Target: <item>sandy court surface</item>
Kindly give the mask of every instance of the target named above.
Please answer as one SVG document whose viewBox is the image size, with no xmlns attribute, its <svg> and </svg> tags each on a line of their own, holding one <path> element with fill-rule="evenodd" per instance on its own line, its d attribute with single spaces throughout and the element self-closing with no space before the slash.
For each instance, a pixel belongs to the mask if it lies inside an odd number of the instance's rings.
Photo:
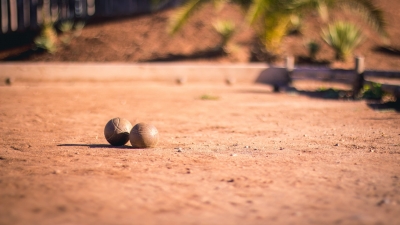
<svg viewBox="0 0 400 225">
<path fill-rule="evenodd" d="M 0 224 L 270 224 L 400 224 L 400 113 L 393 111 L 375 111 L 368 107 L 365 101 L 343 101 L 312 98 L 306 96 L 286 93 L 274 94 L 269 86 L 254 84 L 238 84 L 231 86 L 225 84 L 200 82 L 178 85 L 172 82 L 104 82 L 67 82 L 17 83 L 12 86 L 0 86 Z M 124 117 L 133 123 L 146 122 L 154 124 L 160 132 L 160 144 L 154 149 L 133 149 L 128 145 L 124 147 L 111 147 L 106 141 L 103 134 L 104 125 L 113 117 Z M 202 100 L 205 95 L 218 99 Z"/>
</svg>

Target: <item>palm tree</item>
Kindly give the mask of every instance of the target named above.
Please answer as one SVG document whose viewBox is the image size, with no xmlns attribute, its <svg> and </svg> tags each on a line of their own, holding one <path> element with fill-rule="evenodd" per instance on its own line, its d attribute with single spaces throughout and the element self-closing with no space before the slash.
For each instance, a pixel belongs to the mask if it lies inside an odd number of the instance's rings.
<svg viewBox="0 0 400 225">
<path fill-rule="evenodd" d="M 383 12 L 373 4 L 372 0 L 246 0 L 232 0 L 231 2 L 237 3 L 245 9 L 247 22 L 254 28 L 267 52 L 273 55 L 279 54 L 281 45 L 283 39 L 288 33 L 290 26 L 290 18 L 293 16 L 299 16 L 313 11 L 317 11 L 323 20 L 327 21 L 329 17 L 328 11 L 340 7 L 352 9 L 360 14 L 382 37 L 386 37 L 385 26 L 385 22 L 383 16 Z M 176 33 L 183 25 L 187 20 L 191 14 L 200 8 L 204 3 L 211 2 L 217 5 L 228 2 L 228 0 L 188 0 L 186 4 L 182 6 L 171 22 L 170 33 Z"/>
</svg>

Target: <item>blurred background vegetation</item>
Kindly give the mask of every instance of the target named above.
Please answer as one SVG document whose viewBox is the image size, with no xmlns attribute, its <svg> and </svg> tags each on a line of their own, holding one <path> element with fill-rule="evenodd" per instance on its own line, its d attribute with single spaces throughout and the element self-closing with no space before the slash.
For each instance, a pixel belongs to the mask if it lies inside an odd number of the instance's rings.
<svg viewBox="0 0 400 225">
<path fill-rule="evenodd" d="M 212 2 L 215 6 L 216 10 L 221 9 L 221 5 L 230 2 L 240 5 L 244 12 L 246 21 L 255 31 L 261 43 L 264 47 L 265 53 L 273 59 L 281 53 L 281 47 L 283 38 L 291 32 L 296 32 L 301 29 L 302 19 L 302 15 L 314 12 L 318 12 L 318 14 L 322 19 L 321 27 L 326 26 L 326 23 L 333 23 L 328 25 L 328 29 L 323 32 L 324 40 L 333 48 L 336 53 L 336 59 L 345 61 L 351 55 L 353 50 L 361 43 L 361 31 L 356 26 L 349 23 L 334 23 L 336 18 L 329 18 L 330 11 L 336 8 L 346 8 L 358 13 L 361 18 L 365 19 L 368 24 L 375 29 L 377 34 L 386 39 L 387 34 L 385 30 L 386 25 L 382 11 L 370 0 L 250 0 L 246 1 L 242 0 L 188 0 L 172 18 L 169 29 L 169 32 L 173 34 L 179 31 L 191 15 L 205 3 Z M 312 58 L 316 48 L 309 55 Z M 225 39 L 224 43 L 228 43 Z"/>
<path fill-rule="evenodd" d="M 55 1 L 43 0 L 41 5 L 36 5 L 36 14 L 31 13 L 30 18 L 35 17 L 38 22 L 35 27 L 34 23 L 19 16 L 12 26 L 12 3 L 18 8 L 17 12 L 21 12 L 19 1 L 7 0 L 9 26 L 3 26 L 3 34 L 0 34 L 0 60 L 6 61 L 15 60 L 44 61 L 122 61 L 143 62 L 188 60 L 226 62 L 251 62 L 258 61 L 279 64 L 286 55 L 295 55 L 297 63 L 302 63 L 340 67 L 352 66 L 352 56 L 361 54 L 367 57 L 368 66 L 395 69 L 399 68 L 399 42 L 396 37 L 400 34 L 400 27 L 386 22 L 399 17 L 395 10 L 400 4 L 397 0 L 310 0 L 155 0 L 148 1 L 132 0 L 115 1 L 107 0 L 91 0 L 76 4 L 81 1 Z"/>
</svg>

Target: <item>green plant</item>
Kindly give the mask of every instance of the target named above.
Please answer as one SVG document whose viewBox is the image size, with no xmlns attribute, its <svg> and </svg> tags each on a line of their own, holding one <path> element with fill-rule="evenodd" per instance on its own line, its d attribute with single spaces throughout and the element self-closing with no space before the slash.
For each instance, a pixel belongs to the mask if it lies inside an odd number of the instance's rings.
<svg viewBox="0 0 400 225">
<path fill-rule="evenodd" d="M 288 33 L 294 34 L 301 33 L 303 25 L 303 20 L 302 16 L 293 14 L 295 15 L 291 15 L 290 20 L 288 31 Z"/>
<path fill-rule="evenodd" d="M 80 36 L 83 28 L 84 28 L 85 24 L 86 23 L 82 21 L 76 22 L 74 22 L 70 20 L 69 20 L 61 23 L 60 23 L 58 27 L 62 34 L 61 34 L 59 38 L 64 45 L 68 45 L 74 37 L 76 37 Z"/>
<path fill-rule="evenodd" d="M 316 58 L 316 56 L 320 49 L 320 45 L 314 40 L 310 40 L 306 45 L 310 59 L 313 60 L 317 59 Z"/>
<path fill-rule="evenodd" d="M 346 22 L 339 21 L 329 25 L 327 28 L 322 31 L 322 38 L 328 45 L 334 49 L 336 56 L 336 60 L 346 61 L 351 55 L 355 49 L 363 41 L 363 37 L 360 30 L 356 25 Z"/>
<path fill-rule="evenodd" d="M 363 88 L 361 91 L 361 97 L 365 99 L 369 99 L 380 100 L 386 94 L 383 90 L 380 83 L 371 83 L 363 86 Z"/>
<path fill-rule="evenodd" d="M 219 97 L 214 95 L 208 94 L 204 94 L 199 98 L 202 100 L 218 100 L 219 98 Z"/>
<path fill-rule="evenodd" d="M 69 20 L 63 22 L 61 22 L 58 27 L 61 32 L 64 33 L 70 32 L 73 28 L 74 24 L 73 21 Z"/>
<path fill-rule="evenodd" d="M 78 21 L 80 22 L 76 22 L 74 26 L 74 29 L 77 30 L 81 30 L 85 27 L 86 23 L 83 21 Z"/>
<path fill-rule="evenodd" d="M 53 54 L 57 51 L 57 44 L 58 40 L 57 37 L 57 33 L 54 27 L 54 23 L 53 22 L 49 20 L 45 20 L 42 25 L 40 34 L 34 40 L 35 46 L 38 48 L 43 49 Z"/>
<path fill-rule="evenodd" d="M 82 31 L 85 26 L 86 25 L 84 21 L 78 21 L 80 22 L 76 22 L 74 25 L 74 35 L 76 36 L 80 36 Z"/>
<path fill-rule="evenodd" d="M 231 21 L 222 21 L 220 20 L 213 24 L 214 29 L 218 32 L 218 33 L 221 37 L 221 42 L 220 46 L 223 48 L 225 48 L 228 42 L 231 38 L 235 31 L 235 24 Z"/>
</svg>

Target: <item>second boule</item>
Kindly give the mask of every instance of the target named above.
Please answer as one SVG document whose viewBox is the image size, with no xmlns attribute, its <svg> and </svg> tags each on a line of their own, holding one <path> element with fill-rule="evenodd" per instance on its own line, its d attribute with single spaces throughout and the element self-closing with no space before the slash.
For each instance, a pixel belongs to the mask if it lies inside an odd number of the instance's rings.
<svg viewBox="0 0 400 225">
<path fill-rule="evenodd" d="M 157 129 L 154 125 L 145 123 L 137 123 L 132 129 L 129 136 L 130 142 L 132 146 L 132 147 L 139 148 L 149 148 L 154 147 L 158 144 L 159 138 L 159 133 Z"/>
</svg>

